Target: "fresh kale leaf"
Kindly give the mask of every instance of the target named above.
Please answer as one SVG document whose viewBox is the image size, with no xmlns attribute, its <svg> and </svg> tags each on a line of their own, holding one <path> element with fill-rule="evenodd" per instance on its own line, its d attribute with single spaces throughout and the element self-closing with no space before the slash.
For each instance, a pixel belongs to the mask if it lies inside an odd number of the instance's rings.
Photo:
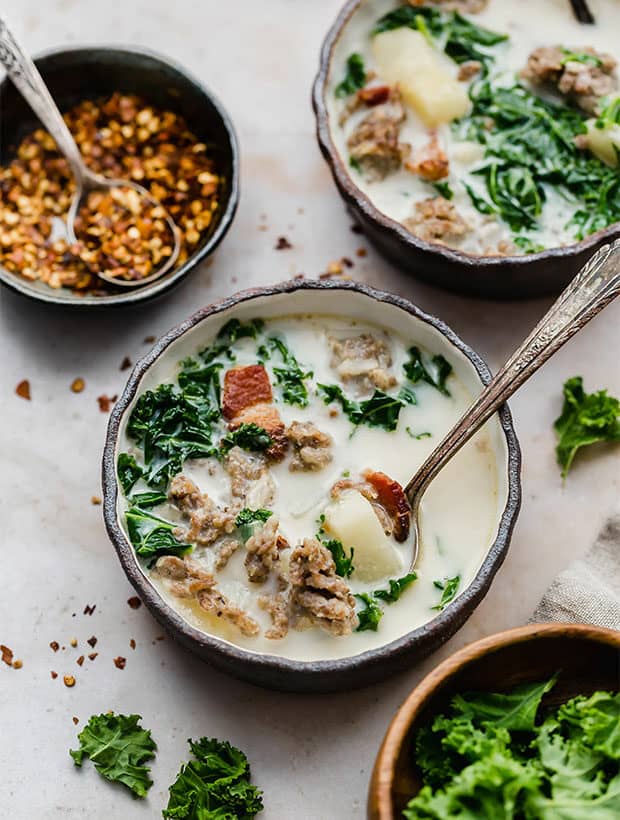
<svg viewBox="0 0 620 820">
<path fill-rule="evenodd" d="M 154 757 L 156 746 L 151 737 L 151 732 L 142 728 L 139 724 L 141 717 L 135 714 L 127 716 L 119 714 L 108 713 L 92 716 L 78 736 L 80 748 L 69 752 L 76 766 L 82 767 L 84 757 L 90 759 L 101 776 L 111 781 L 121 783 L 132 791 L 135 796 L 144 798 L 152 784 L 149 775 L 151 769 L 143 764 Z"/>
<path fill-rule="evenodd" d="M 373 592 L 373 596 L 388 603 L 393 603 L 398 601 L 404 591 L 418 578 L 416 572 L 412 572 L 398 579 L 393 579 L 389 580 L 389 589 L 377 590 Z"/>
<path fill-rule="evenodd" d="M 440 602 L 431 609 L 441 611 L 455 598 L 461 579 L 460 575 L 457 575 L 452 578 L 446 578 L 442 581 L 436 579 L 433 583 L 436 588 L 442 591 Z"/>
<path fill-rule="evenodd" d="M 347 397 L 339 386 L 335 385 L 317 384 L 318 390 L 326 404 L 339 403 L 344 413 L 355 426 L 362 424 L 373 427 L 381 427 L 387 431 L 394 431 L 397 426 L 400 412 L 406 403 L 412 403 L 410 399 L 413 394 L 407 393 L 407 399 L 400 396 L 391 396 L 377 388 L 371 398 L 358 402 Z"/>
<path fill-rule="evenodd" d="M 547 681 L 519 685 L 509 693 L 467 693 L 455 696 L 451 703 L 454 711 L 477 726 L 482 726 L 486 723 L 509 730 L 520 731 L 533 731 L 535 727 L 535 719 L 543 696 L 552 689 L 556 682 L 555 676 Z"/>
<path fill-rule="evenodd" d="M 125 496 L 128 496 L 136 482 L 142 477 L 143 473 L 142 468 L 138 465 L 134 456 L 127 453 L 120 453 L 117 462 L 117 471 L 119 480 Z"/>
<path fill-rule="evenodd" d="M 437 47 L 443 49 L 448 56 L 458 64 L 472 60 L 481 62 L 485 73 L 494 60 L 493 47 L 509 39 L 507 35 L 494 32 L 476 25 L 458 12 L 443 12 L 435 7 L 417 6 L 401 6 L 380 18 L 372 31 L 373 35 L 398 28 L 408 27 L 420 32 Z"/>
<path fill-rule="evenodd" d="M 289 404 L 304 407 L 308 406 L 308 392 L 304 380 L 313 376 L 312 371 L 306 371 L 301 368 L 296 358 L 286 345 L 283 340 L 277 337 L 270 337 L 268 343 L 272 349 L 278 351 L 282 358 L 283 366 L 273 368 L 277 382 L 282 388 L 282 395 L 283 401 Z"/>
<path fill-rule="evenodd" d="M 366 82 L 366 73 L 363 59 L 359 53 L 353 53 L 347 58 L 345 78 L 337 85 L 335 92 L 336 97 L 342 98 L 353 94 L 364 86 Z"/>
<path fill-rule="evenodd" d="M 168 499 L 168 494 L 155 491 L 148 492 L 133 494 L 130 499 L 132 506 L 140 507 L 142 509 L 150 509 L 155 506 L 165 503 Z"/>
<path fill-rule="evenodd" d="M 189 741 L 193 759 L 182 766 L 174 783 L 170 786 L 168 806 L 163 812 L 163 818 L 185 818 L 189 820 L 250 820 L 263 809 L 262 792 L 251 783 L 250 765 L 245 754 L 227 742 L 203 737 L 198 742 Z"/>
<path fill-rule="evenodd" d="M 506 166 L 496 161 L 490 161 L 473 173 L 484 177 L 488 193 L 494 206 L 493 211 L 500 214 L 503 220 L 515 231 L 536 228 L 537 220 L 541 213 L 545 196 L 543 186 L 535 177 L 529 168 L 521 166 L 514 167 Z"/>
<path fill-rule="evenodd" d="M 577 452 L 581 447 L 602 441 L 615 442 L 620 441 L 620 401 L 608 395 L 605 389 L 588 395 L 584 390 L 582 377 L 577 376 L 567 380 L 563 386 L 564 402 L 562 412 L 554 425 L 559 440 L 556 449 L 558 463 L 562 468 L 562 476 L 566 477 Z"/>
<path fill-rule="evenodd" d="M 240 531 L 241 538 L 245 542 L 254 535 L 260 525 L 267 521 L 273 514 L 271 510 L 265 509 L 256 509 L 244 508 L 238 514 L 235 519 L 235 525 Z"/>
<path fill-rule="evenodd" d="M 163 555 L 182 555 L 190 549 L 189 545 L 178 540 L 174 534 L 176 525 L 158 517 L 138 507 L 130 507 L 126 513 L 126 519 L 127 531 L 131 542 L 135 549 L 137 554 L 151 564 L 159 557 Z"/>
<path fill-rule="evenodd" d="M 273 445 L 273 440 L 267 431 L 262 427 L 252 422 L 247 424 L 242 424 L 221 439 L 220 446 L 224 453 L 228 452 L 233 446 L 238 446 L 248 451 L 261 452 L 266 450 Z"/>
<path fill-rule="evenodd" d="M 358 618 L 359 622 L 356 631 L 377 631 L 379 623 L 383 615 L 383 611 L 377 603 L 372 595 L 367 593 L 355 594 L 355 597 L 365 605 L 358 613 Z"/>
<path fill-rule="evenodd" d="M 620 693 L 612 694 L 600 691 L 589 697 L 578 696 L 559 708 L 558 716 L 559 722 L 567 725 L 570 731 L 577 729 L 581 730 L 585 740 L 594 750 L 603 754 L 610 759 L 620 761 Z"/>
<path fill-rule="evenodd" d="M 406 386 L 402 386 L 398 394 L 398 398 L 405 403 L 412 405 L 417 405 L 417 398 L 414 392 L 410 388 Z"/>
<path fill-rule="evenodd" d="M 415 384 L 422 380 L 435 388 L 444 395 L 450 396 L 446 383 L 453 370 L 452 365 L 441 355 L 434 355 L 431 360 L 430 365 L 426 365 L 423 360 L 422 353 L 418 347 L 413 346 L 408 350 L 410 359 L 403 366 L 404 371 L 408 379 Z"/>
</svg>

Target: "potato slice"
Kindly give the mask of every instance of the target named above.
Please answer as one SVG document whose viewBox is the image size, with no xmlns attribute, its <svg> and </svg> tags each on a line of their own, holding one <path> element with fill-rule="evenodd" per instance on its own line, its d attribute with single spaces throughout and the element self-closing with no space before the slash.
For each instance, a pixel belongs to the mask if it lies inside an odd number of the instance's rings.
<svg viewBox="0 0 620 820">
<path fill-rule="evenodd" d="M 587 136 L 588 146 L 592 153 L 607 165 L 614 168 L 618 167 L 619 162 L 620 142 L 620 125 L 614 124 L 602 129 L 596 127 L 596 119 L 589 119 L 586 124 L 588 131 Z"/>
<path fill-rule="evenodd" d="M 421 33 L 408 28 L 401 28 L 377 34 L 373 40 L 373 53 L 380 76 L 389 83 L 398 85 L 405 102 L 414 109 L 429 127 L 435 127 L 463 116 L 469 109 L 470 103 L 466 88 L 450 72 L 441 54 L 429 44 Z"/>
<path fill-rule="evenodd" d="M 355 551 L 353 561 L 355 569 L 354 576 L 363 581 L 372 581 L 397 575 L 403 569 L 399 554 L 386 535 L 369 501 L 356 490 L 348 490 L 341 495 L 337 501 L 327 507 L 325 514 L 324 528 L 330 535 L 339 540 L 348 551 L 353 547 Z"/>
</svg>

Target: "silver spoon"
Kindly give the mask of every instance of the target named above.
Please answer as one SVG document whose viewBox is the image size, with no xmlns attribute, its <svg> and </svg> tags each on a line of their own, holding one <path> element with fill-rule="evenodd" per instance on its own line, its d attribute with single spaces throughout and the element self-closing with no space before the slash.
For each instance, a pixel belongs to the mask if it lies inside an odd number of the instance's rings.
<svg viewBox="0 0 620 820">
<path fill-rule="evenodd" d="M 75 229 L 75 219 L 87 198 L 93 191 L 128 188 L 135 190 L 154 207 L 162 208 L 161 204 L 142 186 L 130 180 L 109 179 L 93 172 L 87 167 L 77 146 L 36 66 L 17 41 L 0 16 L 0 62 L 5 68 L 8 75 L 56 142 L 58 149 L 66 159 L 76 182 L 76 192 L 66 218 L 66 236 L 70 243 L 76 242 Z M 107 282 L 122 287 L 138 287 L 161 277 L 172 268 L 178 257 L 180 249 L 180 232 L 172 217 L 164 209 L 164 217 L 170 229 L 174 242 L 171 254 L 154 273 L 137 280 L 126 280 L 108 274 L 104 271 L 97 271 L 96 275 Z"/>
<path fill-rule="evenodd" d="M 529 377 L 535 373 L 551 356 L 616 297 L 620 294 L 620 239 L 611 244 L 603 246 L 583 267 L 537 325 L 433 452 L 427 458 L 405 488 L 411 508 L 411 519 L 414 543 L 411 567 L 415 565 L 419 553 L 420 539 L 419 524 L 421 499 L 429 484 L 456 453 Z"/>
</svg>

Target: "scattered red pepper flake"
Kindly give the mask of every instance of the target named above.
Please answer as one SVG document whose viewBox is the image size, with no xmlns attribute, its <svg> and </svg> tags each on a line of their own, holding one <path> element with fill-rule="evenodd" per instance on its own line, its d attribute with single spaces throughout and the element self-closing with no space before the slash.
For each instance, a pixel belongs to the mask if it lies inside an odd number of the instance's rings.
<svg viewBox="0 0 620 820">
<path fill-rule="evenodd" d="M 98 653 L 94 652 L 95 653 L 90 653 L 88 656 L 89 660 L 94 661 L 94 660 L 98 655 Z"/>
<path fill-rule="evenodd" d="M 12 665 L 14 669 L 21 669 L 23 666 L 23 661 L 19 659 L 18 659 L 14 661 Z"/>
<path fill-rule="evenodd" d="M 30 384 L 29 380 L 25 379 L 18 383 L 15 389 L 15 393 L 20 397 L 26 400 L 31 400 L 31 395 Z"/>
<path fill-rule="evenodd" d="M 126 664 L 126 658 L 122 657 L 123 656 L 119 656 L 114 659 L 114 664 L 119 670 L 123 670 L 125 668 Z"/>
<path fill-rule="evenodd" d="M 120 366 L 120 370 L 122 371 L 130 368 L 132 364 L 131 359 L 127 356 L 125 356 L 122 361 Z"/>
<path fill-rule="evenodd" d="M 99 411 L 106 413 L 110 411 L 111 407 L 116 401 L 118 399 L 118 395 L 116 394 L 110 397 L 104 394 L 96 398 L 99 405 Z"/>
<path fill-rule="evenodd" d="M 343 257 L 341 261 L 342 261 L 343 265 L 348 268 L 352 268 L 354 265 L 353 261 L 348 257 Z"/>
<path fill-rule="evenodd" d="M 81 655 L 76 661 L 76 663 L 80 666 L 82 666 L 84 662 L 85 658 L 84 655 Z"/>
<path fill-rule="evenodd" d="M 135 610 L 139 609 L 142 604 L 141 600 L 138 596 L 133 596 L 127 600 L 127 605 L 128 603 L 129 607 Z"/>
<path fill-rule="evenodd" d="M 77 716 L 73 716 L 72 719 L 74 725 L 78 725 L 79 721 L 79 719 Z"/>
<path fill-rule="evenodd" d="M 136 646 L 136 641 L 132 638 L 129 643 L 131 649 L 134 650 L 135 650 Z"/>
<path fill-rule="evenodd" d="M 76 680 L 74 676 L 70 675 L 67 675 L 63 676 L 63 681 L 65 685 L 67 688 L 71 688 L 75 686 Z"/>
<path fill-rule="evenodd" d="M 153 335 L 148 335 L 143 340 L 145 344 L 151 344 L 156 341 L 156 337 Z"/>
<path fill-rule="evenodd" d="M 91 498 L 91 504 L 96 506 L 101 505 L 102 501 L 101 497 L 93 495 Z"/>
<path fill-rule="evenodd" d="M 85 386 L 85 382 L 83 378 L 78 377 L 73 380 L 71 387 L 71 391 L 75 393 L 80 393 L 84 390 Z"/>
<path fill-rule="evenodd" d="M 293 246 L 291 242 L 284 236 L 278 237 L 277 242 L 275 246 L 275 250 L 284 250 L 291 249 Z"/>
<path fill-rule="evenodd" d="M 5 645 L 0 645 L 1 659 L 3 662 L 9 666 L 12 666 L 13 660 L 13 651 Z"/>
<path fill-rule="evenodd" d="M 366 257 L 367 255 L 367 250 L 363 247 L 361 247 L 356 250 L 356 255 L 361 258 Z"/>
<path fill-rule="evenodd" d="M 87 604 L 83 610 L 83 614 L 91 616 L 94 612 L 96 608 L 96 604 L 92 605 Z"/>
<path fill-rule="evenodd" d="M 58 642 L 56 641 L 52 641 L 49 645 L 51 649 L 55 652 L 57 652 L 59 650 L 60 646 Z"/>
<path fill-rule="evenodd" d="M 89 644 L 93 649 L 97 643 L 97 639 L 98 640 L 95 636 L 91 636 L 87 641 L 88 645 Z"/>
<path fill-rule="evenodd" d="M 50 673 L 51 677 L 53 680 L 57 679 L 58 675 L 58 673 L 54 671 L 51 671 Z"/>
</svg>

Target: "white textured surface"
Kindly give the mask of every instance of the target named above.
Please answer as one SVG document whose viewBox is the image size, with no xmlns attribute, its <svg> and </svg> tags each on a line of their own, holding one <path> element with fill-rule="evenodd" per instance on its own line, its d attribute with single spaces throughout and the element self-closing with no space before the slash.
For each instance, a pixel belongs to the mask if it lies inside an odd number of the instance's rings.
<svg viewBox="0 0 620 820">
<path fill-rule="evenodd" d="M 221 3 L 216 0 L 122 0 L 4 0 L 2 10 L 32 51 L 64 43 L 138 43 L 171 55 L 199 75 L 219 94 L 237 123 L 243 154 L 242 203 L 234 226 L 211 266 L 198 272 L 170 298 L 140 310 L 79 317 L 41 308 L 4 291 L 0 293 L 2 364 L 0 371 L 0 416 L 2 560 L 0 575 L 0 642 L 12 647 L 25 666 L 18 672 L 0 663 L 0 817 L 21 818 L 84 817 L 111 820 L 158 816 L 168 787 L 187 751 L 186 738 L 207 734 L 229 739 L 247 752 L 266 797 L 265 820 L 351 820 L 363 817 L 369 772 L 383 732 L 395 709 L 420 676 L 451 650 L 482 635 L 525 622 L 552 577 L 589 546 L 617 496 L 620 476 L 617 447 L 580 458 L 564 487 L 554 460 L 552 424 L 561 404 L 561 384 L 568 375 L 583 374 L 588 390 L 605 386 L 620 395 L 618 354 L 620 305 L 611 306 L 524 387 L 511 404 L 524 453 L 524 504 L 509 556 L 484 603 L 451 643 L 417 669 L 369 690 L 336 696 L 304 697 L 265 692 L 218 675 L 168 640 L 152 643 L 161 631 L 143 608 L 132 612 L 125 600 L 132 594 L 105 535 L 100 508 L 91 505 L 90 496 L 99 493 L 100 457 L 107 418 L 97 407 L 96 396 L 120 391 L 127 375 L 118 369 L 125 354 L 135 360 L 146 351 L 144 336 L 162 333 L 194 309 L 246 285 L 273 282 L 301 271 L 313 276 L 343 254 L 355 259 L 354 277 L 404 295 L 442 317 L 496 368 L 546 308 L 543 301 L 509 305 L 476 302 L 438 292 L 406 278 L 370 251 L 364 260 L 354 257 L 364 238 L 354 234 L 315 143 L 309 93 L 321 39 L 339 6 L 338 0 Z M 138 803 L 97 777 L 89 765 L 77 772 L 67 753 L 77 734 L 71 719 L 110 709 L 140 712 L 160 745 L 149 801 Z M 98 659 L 79 668 L 74 662 L 91 634 L 98 636 Z M 13 394 L 16 383 L 25 377 L 32 383 L 32 400 L 29 404 Z M 293 250 L 274 252 L 275 240 L 283 233 L 295 244 Z M 86 378 L 85 392 L 73 395 L 69 386 L 76 375 Z M 116 670 L 111 660 L 119 654 L 128 657 L 125 671 Z M 69 648 L 54 655 L 47 644 L 54 639 Z M 61 677 L 76 674 L 76 688 L 64 688 Z M 98 605 L 92 617 L 81 614 L 86 603 Z M 73 635 L 80 641 L 78 649 L 68 647 Z"/>
</svg>

